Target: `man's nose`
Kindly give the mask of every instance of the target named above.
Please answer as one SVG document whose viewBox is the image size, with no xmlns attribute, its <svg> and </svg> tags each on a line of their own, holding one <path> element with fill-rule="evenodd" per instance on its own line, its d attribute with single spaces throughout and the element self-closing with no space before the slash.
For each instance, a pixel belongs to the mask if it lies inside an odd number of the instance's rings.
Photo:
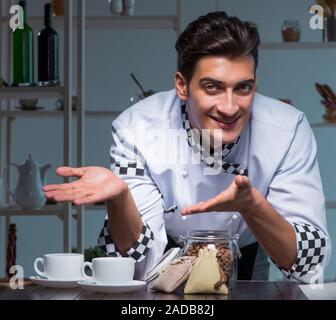
<svg viewBox="0 0 336 320">
<path fill-rule="evenodd" d="M 231 91 L 228 90 L 221 98 L 220 102 L 217 105 L 217 109 L 218 113 L 223 114 L 221 115 L 227 117 L 231 117 L 233 116 L 238 112 L 239 108 L 237 104 L 235 94 Z"/>
</svg>

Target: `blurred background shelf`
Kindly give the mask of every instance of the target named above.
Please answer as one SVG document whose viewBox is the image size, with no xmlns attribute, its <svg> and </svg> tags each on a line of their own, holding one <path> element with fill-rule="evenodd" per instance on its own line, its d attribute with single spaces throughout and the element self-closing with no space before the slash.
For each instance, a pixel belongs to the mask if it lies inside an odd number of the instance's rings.
<svg viewBox="0 0 336 320">
<path fill-rule="evenodd" d="M 49 110 L 45 109 L 43 110 L 11 110 L 7 111 L 7 110 L 0 111 L 0 117 L 3 116 L 19 117 L 34 118 L 43 118 L 47 117 L 52 118 L 63 118 L 65 113 L 61 110 Z M 85 116 L 88 117 L 98 118 L 103 117 L 115 117 L 119 115 L 122 111 L 85 111 Z M 79 113 L 76 111 L 72 111 L 72 115 L 76 117 Z"/>
<path fill-rule="evenodd" d="M 178 25 L 178 21 L 177 17 L 172 15 L 150 16 L 105 16 L 101 15 L 99 16 L 87 16 L 85 24 L 86 28 L 96 28 L 103 29 L 107 28 L 120 29 L 177 29 Z M 43 17 L 39 16 L 33 16 L 29 18 L 29 23 L 33 26 L 40 26 L 43 21 Z M 64 24 L 64 17 L 53 17 L 54 27 L 62 27 Z M 4 25 L 9 23 L 8 17 L 2 17 L 1 21 Z M 73 17 L 74 24 L 75 28 L 77 24 L 77 17 Z"/>
<path fill-rule="evenodd" d="M 336 209 L 336 201 L 327 201 L 326 204 L 326 208 L 329 209 Z"/>
<path fill-rule="evenodd" d="M 86 27 L 92 28 L 96 28 L 131 29 L 176 29 L 178 25 L 178 20 L 176 16 L 88 16 L 86 19 Z"/>
<path fill-rule="evenodd" d="M 323 122 L 319 122 L 317 123 L 311 123 L 311 127 L 314 128 L 332 127 L 336 127 L 336 123 L 329 123 Z"/>
<path fill-rule="evenodd" d="M 61 204 L 48 204 L 43 207 L 44 208 L 38 209 L 22 209 L 16 206 L 0 207 L 0 216 L 56 216 L 63 215 L 64 211 L 64 206 Z M 103 203 L 101 204 L 91 205 L 85 206 L 86 210 L 105 210 L 105 204 Z M 72 205 L 72 210 L 76 210 L 76 206 Z"/>
<path fill-rule="evenodd" d="M 17 207 L 11 206 L 2 208 L 1 206 L 0 211 L 0 216 L 46 216 L 57 215 L 62 214 L 64 209 L 62 205 L 48 205 L 40 209 L 22 209 Z"/>
<path fill-rule="evenodd" d="M 59 86 L 41 87 L 35 86 L 37 87 L 10 87 L 0 88 L 0 100 L 2 99 L 6 100 L 7 99 L 38 98 L 45 99 L 62 98 L 64 95 L 64 86 Z"/>
<path fill-rule="evenodd" d="M 265 42 L 260 44 L 260 49 L 281 50 L 281 49 L 285 50 L 292 49 L 336 49 L 336 42 Z"/>
</svg>

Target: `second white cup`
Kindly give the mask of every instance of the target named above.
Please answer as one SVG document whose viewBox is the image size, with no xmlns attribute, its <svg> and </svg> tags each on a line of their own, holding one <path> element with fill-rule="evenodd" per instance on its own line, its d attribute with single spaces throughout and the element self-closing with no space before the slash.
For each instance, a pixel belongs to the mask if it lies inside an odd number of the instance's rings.
<svg viewBox="0 0 336 320">
<path fill-rule="evenodd" d="M 115 285 L 126 284 L 132 282 L 134 276 L 135 266 L 135 261 L 133 258 L 123 257 L 100 257 L 92 259 L 92 263 L 88 262 L 84 262 L 82 266 L 82 274 L 85 279 L 91 282 L 102 285 Z M 85 267 L 89 267 L 92 271 L 92 276 L 88 276 L 85 272 Z"/>
</svg>

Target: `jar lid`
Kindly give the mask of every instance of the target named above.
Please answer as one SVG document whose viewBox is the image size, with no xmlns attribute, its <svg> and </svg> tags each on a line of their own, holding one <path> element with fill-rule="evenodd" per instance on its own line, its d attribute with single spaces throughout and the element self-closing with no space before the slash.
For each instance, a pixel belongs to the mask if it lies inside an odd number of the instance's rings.
<svg viewBox="0 0 336 320">
<path fill-rule="evenodd" d="M 286 25 L 300 26 L 299 25 L 299 21 L 297 20 L 284 20 L 283 24 Z"/>
<path fill-rule="evenodd" d="M 235 239 L 236 241 L 239 237 L 239 234 L 235 234 L 234 235 L 232 231 L 214 230 L 195 230 L 188 232 L 187 237 L 188 239 L 195 240 L 218 240 L 227 239 L 231 240 Z"/>
</svg>

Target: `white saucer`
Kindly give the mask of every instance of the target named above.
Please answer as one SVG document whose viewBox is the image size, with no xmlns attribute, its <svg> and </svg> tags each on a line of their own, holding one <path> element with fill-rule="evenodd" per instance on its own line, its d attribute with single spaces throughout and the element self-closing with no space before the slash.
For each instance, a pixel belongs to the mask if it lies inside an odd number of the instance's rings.
<svg viewBox="0 0 336 320">
<path fill-rule="evenodd" d="M 87 290 L 99 293 L 125 293 L 134 291 L 142 288 L 146 286 L 147 282 L 143 281 L 134 280 L 129 283 L 125 284 L 111 285 L 100 285 L 93 282 L 83 281 L 79 281 L 78 284 L 83 288 Z"/>
<path fill-rule="evenodd" d="M 80 280 L 53 280 L 45 278 L 38 276 L 31 276 L 30 279 L 33 283 L 46 287 L 55 288 L 72 288 L 77 287 L 79 286 L 78 281 Z"/>
</svg>

